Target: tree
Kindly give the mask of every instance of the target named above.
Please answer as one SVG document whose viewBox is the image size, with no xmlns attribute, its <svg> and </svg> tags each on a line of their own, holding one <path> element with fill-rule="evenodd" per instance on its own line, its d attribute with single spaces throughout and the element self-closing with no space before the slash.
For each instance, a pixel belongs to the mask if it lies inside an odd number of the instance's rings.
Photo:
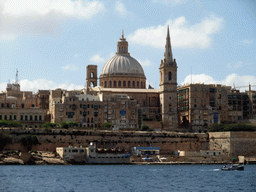
<svg viewBox="0 0 256 192">
<path fill-rule="evenodd" d="M 104 128 L 108 128 L 108 129 L 112 127 L 112 124 L 110 123 L 105 122 L 101 124 L 101 127 Z"/>
<path fill-rule="evenodd" d="M 71 121 L 67 123 L 66 121 L 62 121 L 61 124 L 61 128 L 63 128 L 67 129 L 71 127 L 78 127 L 79 125 L 79 123 Z"/>
<path fill-rule="evenodd" d="M 47 122 L 43 124 L 42 127 L 45 128 L 55 128 L 59 126 L 59 125 L 60 124 L 56 123 Z"/>
</svg>

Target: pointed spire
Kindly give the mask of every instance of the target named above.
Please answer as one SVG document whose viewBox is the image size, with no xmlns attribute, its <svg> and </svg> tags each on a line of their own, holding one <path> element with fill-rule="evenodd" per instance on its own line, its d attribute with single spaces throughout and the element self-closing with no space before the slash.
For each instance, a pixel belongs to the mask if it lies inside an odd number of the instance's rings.
<svg viewBox="0 0 256 192">
<path fill-rule="evenodd" d="M 164 56 L 164 61 L 167 63 L 172 63 L 173 61 L 172 51 L 171 47 L 171 43 L 169 31 L 169 24 L 167 28 L 167 33 L 166 42 Z"/>
<path fill-rule="evenodd" d="M 124 30 L 122 30 L 122 39 L 124 39 Z"/>
<path fill-rule="evenodd" d="M 15 84 L 18 84 L 18 69 L 16 69 L 16 73 Z"/>
</svg>

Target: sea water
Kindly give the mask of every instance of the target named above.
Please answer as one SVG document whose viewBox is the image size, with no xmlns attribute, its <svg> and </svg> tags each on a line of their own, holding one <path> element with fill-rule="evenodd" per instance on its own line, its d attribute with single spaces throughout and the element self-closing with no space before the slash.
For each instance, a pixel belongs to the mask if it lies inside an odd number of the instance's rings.
<svg viewBox="0 0 256 192">
<path fill-rule="evenodd" d="M 6 165 L 0 167 L 0 191 L 3 192 L 7 191 L 14 192 L 57 192 L 108 191 L 124 192 L 129 191 L 137 191 L 141 192 L 145 191 L 200 191 L 204 192 L 209 191 L 249 191 L 247 192 L 256 191 L 256 165 L 246 165 L 244 171 L 221 171 L 221 165 L 87 165 L 53 166 L 49 165 L 45 166 L 24 166 Z"/>
</svg>

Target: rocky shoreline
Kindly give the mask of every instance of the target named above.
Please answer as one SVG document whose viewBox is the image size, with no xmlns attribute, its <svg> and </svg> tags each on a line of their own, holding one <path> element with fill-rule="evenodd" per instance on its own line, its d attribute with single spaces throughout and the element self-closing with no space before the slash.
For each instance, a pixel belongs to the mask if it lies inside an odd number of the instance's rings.
<svg viewBox="0 0 256 192">
<path fill-rule="evenodd" d="M 3 151 L 5 152 L 0 152 L 0 165 L 88 165 L 88 163 L 84 162 L 79 163 L 75 162 L 69 162 L 62 160 L 60 156 L 56 153 L 54 152 L 32 151 L 28 152 L 10 151 Z M 177 161 L 155 162 L 148 162 L 134 161 L 135 159 L 130 163 L 126 163 L 132 165 L 188 165 L 209 164 L 227 164 L 231 162 L 224 161 L 226 162 L 221 161 L 207 162 L 200 161 L 200 162 L 181 161 Z"/>
<path fill-rule="evenodd" d="M 68 163 L 64 161 L 60 158 L 60 156 L 53 152 L 45 152 L 35 151 L 29 152 L 9 151 L 3 151 L 5 152 L 0 152 L 0 165 L 67 165 Z"/>
</svg>

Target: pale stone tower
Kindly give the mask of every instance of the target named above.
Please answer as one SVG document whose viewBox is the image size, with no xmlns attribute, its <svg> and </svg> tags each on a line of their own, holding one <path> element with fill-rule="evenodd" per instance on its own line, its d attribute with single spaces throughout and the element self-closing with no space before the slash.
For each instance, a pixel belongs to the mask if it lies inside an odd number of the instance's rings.
<svg viewBox="0 0 256 192">
<path fill-rule="evenodd" d="M 93 87 L 97 86 L 97 65 L 88 65 L 87 68 L 87 76 L 86 80 L 87 86 L 87 90 L 89 90 L 89 87 Z"/>
<path fill-rule="evenodd" d="M 159 67 L 160 73 L 160 99 L 162 116 L 162 120 L 164 128 L 171 130 L 178 128 L 177 107 L 177 65 L 175 59 L 173 59 L 170 36 L 169 31 L 169 27 L 168 25 L 167 33 L 165 49 L 164 56 L 164 60 L 161 60 L 160 69 Z"/>
</svg>

